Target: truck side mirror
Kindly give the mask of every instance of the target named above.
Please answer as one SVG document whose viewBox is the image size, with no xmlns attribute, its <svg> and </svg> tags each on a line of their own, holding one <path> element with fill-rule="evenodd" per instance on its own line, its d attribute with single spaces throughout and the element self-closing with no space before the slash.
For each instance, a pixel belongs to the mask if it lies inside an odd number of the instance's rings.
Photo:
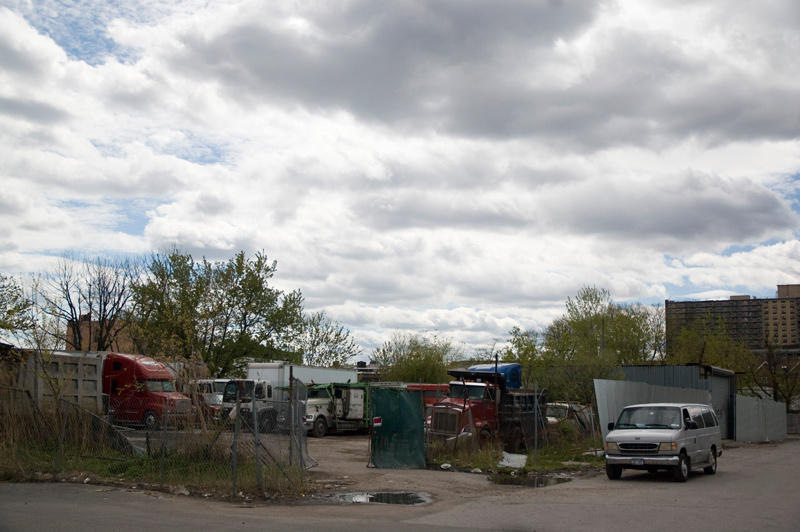
<svg viewBox="0 0 800 532">
<path fill-rule="evenodd" d="M 615 423 L 613 422 L 609 422 L 607 427 L 609 431 L 613 431 L 615 426 Z"/>
</svg>

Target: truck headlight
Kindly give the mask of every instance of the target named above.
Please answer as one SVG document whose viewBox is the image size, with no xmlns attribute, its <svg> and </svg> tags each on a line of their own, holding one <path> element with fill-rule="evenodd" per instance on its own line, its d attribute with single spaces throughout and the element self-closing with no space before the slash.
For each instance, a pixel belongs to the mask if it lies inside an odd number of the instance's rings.
<svg viewBox="0 0 800 532">
<path fill-rule="evenodd" d="M 617 443 L 613 442 L 605 442 L 605 447 L 607 451 L 617 451 L 618 447 Z"/>
<path fill-rule="evenodd" d="M 676 451 L 677 449 L 677 442 L 662 442 L 659 446 L 659 451 Z"/>
</svg>

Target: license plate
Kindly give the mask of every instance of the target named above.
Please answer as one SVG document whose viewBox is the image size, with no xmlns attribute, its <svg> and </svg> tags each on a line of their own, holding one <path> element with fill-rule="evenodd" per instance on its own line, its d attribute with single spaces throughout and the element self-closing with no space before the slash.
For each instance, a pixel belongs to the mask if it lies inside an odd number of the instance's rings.
<svg viewBox="0 0 800 532">
<path fill-rule="evenodd" d="M 644 462 L 642 458 L 635 458 L 633 459 L 632 460 L 632 465 L 640 466 L 643 465 Z"/>
</svg>

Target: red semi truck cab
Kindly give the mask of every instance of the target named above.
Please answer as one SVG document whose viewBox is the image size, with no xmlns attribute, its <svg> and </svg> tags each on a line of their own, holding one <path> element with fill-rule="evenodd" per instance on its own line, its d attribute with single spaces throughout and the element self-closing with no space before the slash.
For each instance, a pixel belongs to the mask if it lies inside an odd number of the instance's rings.
<svg viewBox="0 0 800 532">
<path fill-rule="evenodd" d="M 108 353 L 104 360 L 102 381 L 103 393 L 108 394 L 111 405 L 114 411 L 114 419 L 121 423 L 143 424 L 149 430 L 158 429 L 164 422 L 173 421 L 186 422 L 190 420 L 192 407 L 190 398 L 176 391 L 175 377 L 164 364 L 146 356 L 129 354 Z"/>
<path fill-rule="evenodd" d="M 478 436 L 482 440 L 490 440 L 497 431 L 499 425 L 497 413 L 497 404 L 495 399 L 497 391 L 494 385 L 481 382 L 469 382 L 460 380 L 450 382 L 450 396 L 439 400 L 432 407 L 431 433 L 438 436 L 455 437 L 464 433 L 471 433 Z"/>
</svg>

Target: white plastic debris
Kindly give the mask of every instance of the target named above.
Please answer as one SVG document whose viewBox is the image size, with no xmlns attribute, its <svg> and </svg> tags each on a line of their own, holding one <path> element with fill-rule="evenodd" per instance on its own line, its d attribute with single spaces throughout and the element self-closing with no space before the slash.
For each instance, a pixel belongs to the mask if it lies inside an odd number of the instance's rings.
<svg viewBox="0 0 800 532">
<path fill-rule="evenodd" d="M 511 453 L 503 452 L 503 458 L 499 464 L 499 467 L 508 467 L 516 469 L 524 468 L 527 460 L 527 455 L 523 454 L 515 454 Z"/>
</svg>

